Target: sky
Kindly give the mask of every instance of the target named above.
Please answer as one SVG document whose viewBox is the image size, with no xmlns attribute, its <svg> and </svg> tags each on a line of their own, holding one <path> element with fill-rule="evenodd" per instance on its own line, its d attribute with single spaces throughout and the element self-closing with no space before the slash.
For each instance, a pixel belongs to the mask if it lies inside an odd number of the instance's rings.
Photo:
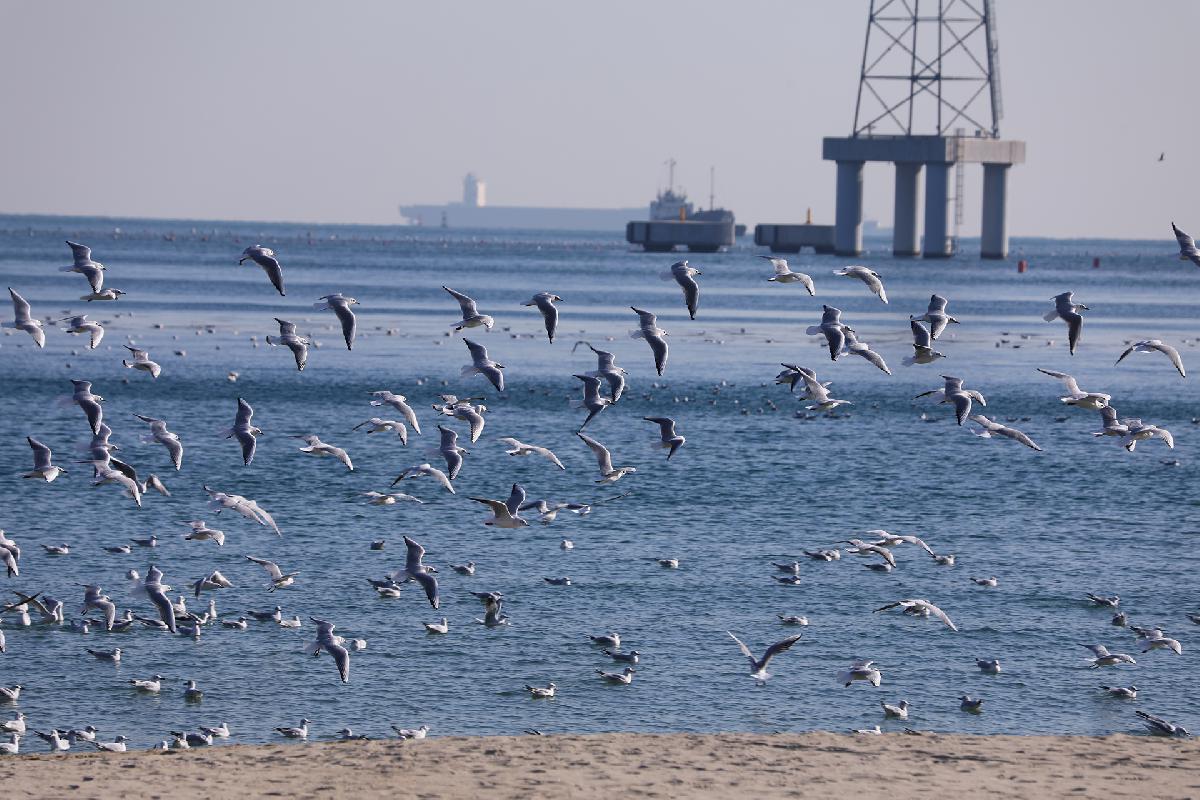
<svg viewBox="0 0 1200 800">
<path fill-rule="evenodd" d="M 593 207 L 643 207 L 666 182 L 665 160 L 677 159 L 676 179 L 694 199 L 707 202 L 709 167 L 716 167 L 716 199 L 747 223 L 801 221 L 810 207 L 816 222 L 833 222 L 835 166 L 821 159 L 821 137 L 849 135 L 852 126 L 869 0 L 614 0 L 598 3 L 533 0 L 434 2 L 314 2 L 302 0 L 191 3 L 113 0 L 104 3 L 0 0 L 0 87 L 5 111 L 0 129 L 0 212 L 395 224 L 398 204 L 459 200 L 463 175 L 471 170 L 487 182 L 490 204 Z M 1000 134 L 1027 141 L 1027 162 L 1010 170 L 1009 230 L 1016 236 L 1170 238 L 1170 221 L 1200 232 L 1200 157 L 1193 143 L 1200 129 L 1200 107 L 1191 96 L 1200 2 L 1169 0 L 1148 4 L 1114 0 L 997 0 L 996 11 L 1004 111 Z M 873 164 L 866 167 L 864 216 L 892 224 L 892 166 Z M 962 234 L 978 234 L 982 173 L 967 166 Z"/>
</svg>

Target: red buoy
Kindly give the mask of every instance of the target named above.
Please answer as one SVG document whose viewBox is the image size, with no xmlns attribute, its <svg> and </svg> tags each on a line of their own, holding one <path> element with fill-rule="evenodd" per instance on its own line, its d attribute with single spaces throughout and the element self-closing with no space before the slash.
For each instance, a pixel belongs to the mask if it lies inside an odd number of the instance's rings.
<svg viewBox="0 0 1200 800">
<path fill-rule="evenodd" d="M 1093 258 L 1093 262 L 1092 264 L 1093 268 L 1099 268 L 1100 266 L 1100 259 L 1099 257 L 1095 257 Z"/>
<path fill-rule="evenodd" d="M 1018 273 L 1022 274 L 1026 272 L 1028 266 L 1026 260 L 1022 259 L 1017 263 Z"/>
</svg>

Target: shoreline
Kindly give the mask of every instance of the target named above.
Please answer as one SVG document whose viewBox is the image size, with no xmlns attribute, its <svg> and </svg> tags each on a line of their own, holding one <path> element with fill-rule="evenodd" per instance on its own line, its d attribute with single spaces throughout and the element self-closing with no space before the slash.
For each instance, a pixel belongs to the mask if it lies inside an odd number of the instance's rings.
<svg viewBox="0 0 1200 800">
<path fill-rule="evenodd" d="M 728 798 L 737 792 L 763 797 L 790 797 L 802 792 L 825 798 L 853 798 L 886 792 L 891 800 L 985 793 L 988 797 L 1154 797 L 1159 800 L 1200 796 L 1200 741 L 1117 734 L 1102 737 L 935 734 L 854 735 L 819 732 L 798 734 L 622 734 L 462 737 L 297 744 L 225 745 L 172 753 L 144 749 L 123 754 L 38 752 L 0 759 L 0 774 L 8 797 L 66 796 L 104 798 L 121 796 L 187 798 L 269 795 L 452 798 L 609 798 L 623 792 L 642 797 Z"/>
</svg>

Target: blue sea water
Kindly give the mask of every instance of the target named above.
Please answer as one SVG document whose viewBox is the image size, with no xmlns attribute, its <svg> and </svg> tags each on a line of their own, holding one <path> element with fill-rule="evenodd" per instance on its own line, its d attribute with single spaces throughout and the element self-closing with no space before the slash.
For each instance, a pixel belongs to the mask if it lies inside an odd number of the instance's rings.
<svg viewBox="0 0 1200 800">
<path fill-rule="evenodd" d="M 895 260 L 880 241 L 860 260 L 883 274 L 891 304 L 883 305 L 858 282 L 830 275 L 844 259 L 803 254 L 792 265 L 815 276 L 817 295 L 764 281 L 771 269 L 751 246 L 691 259 L 702 270 L 700 312 L 690 322 L 677 285 L 658 279 L 673 258 L 632 251 L 615 236 L 175 221 L 0 217 L 0 276 L 44 317 L 86 312 L 107 326 L 98 350 L 50 325 L 44 351 L 20 332 L 0 338 L 0 524 L 23 548 L 20 578 L 0 578 L 0 593 L 41 591 L 64 600 L 78 619 L 84 583 L 101 583 L 121 608 L 152 615 L 150 604 L 130 597 L 124 573 L 156 563 L 177 588 L 219 568 L 236 586 L 214 594 L 222 618 L 279 605 L 306 622 L 298 631 L 255 622 L 245 633 L 209 626 L 198 641 L 145 630 L 122 634 L 16 627 L 13 613 L 2 615 L 9 651 L 0 656 L 0 685 L 23 684 L 18 708 L 41 730 L 92 725 L 150 747 L 171 731 L 227 721 L 237 742 L 272 741 L 272 728 L 311 718 L 315 737 L 349 726 L 370 736 L 427 723 L 434 735 L 542 732 L 847 730 L 884 723 L 878 702 L 911 701 L 911 728 L 976 733 L 1103 733 L 1138 730 L 1135 707 L 1196 726 L 1194 628 L 1184 613 L 1197 610 L 1196 378 L 1181 379 L 1164 357 L 1136 355 L 1113 367 L 1127 339 L 1165 338 L 1195 367 L 1200 272 L 1177 260 L 1173 242 L 1016 240 L 1010 262 Z M 385 489 L 404 468 L 429 460 L 439 418 L 431 407 L 440 392 L 485 396 L 487 427 L 478 442 L 459 441 L 470 451 L 452 497 L 428 479 L 400 485 L 427 503 L 367 507 L 360 493 Z M 148 495 L 140 509 L 112 486 L 94 488 L 75 448 L 91 438 L 79 408 L 57 406 L 74 377 L 93 381 L 123 459 L 163 477 L 173 496 Z M 628 394 L 587 429 L 638 473 L 600 488 L 594 457 L 573 434 L 584 413 L 567 405 L 595 357 L 573 343 L 585 339 L 613 352 L 630 373 Z M 1116 408 L 1173 430 L 1177 446 L 1144 441 L 1133 454 L 1092 435 L 1100 415 L 1060 404 L 1060 385 L 1034 368 L 1070 371 L 1086 390 L 1111 393 Z M 941 384 L 940 374 L 956 374 L 987 395 L 987 413 L 1026 431 L 1046 452 L 970 435 L 945 408 L 910 399 Z M 854 557 L 821 564 L 800 555 L 875 528 L 919 535 L 958 564 L 942 568 L 911 544 L 896 548 L 898 570 L 876 575 Z M 534 498 L 587 502 L 632 492 L 581 517 L 563 512 L 553 524 L 505 532 L 482 525 L 487 510 L 468 496 L 503 498 L 516 481 Z M 459 370 L 470 358 L 451 326 L 459 311 L 443 284 L 471 294 L 498 326 L 468 333 L 506 366 L 507 396 Z M 442 610 L 435 613 L 413 583 L 396 599 L 379 599 L 367 582 L 403 565 L 405 534 L 421 542 L 440 571 Z M 810 366 L 852 405 L 842 417 L 796 418 L 800 404 L 772 379 L 783 361 Z M 893 367 L 889 377 L 857 357 L 831 363 L 821 341 L 804 334 L 824 303 L 830 303 Z M 961 322 L 937 343 L 947 360 L 909 368 L 909 314 L 920 314 L 936 290 Z M 374 415 L 368 392 L 385 388 L 409 396 L 425 431 L 408 442 L 350 428 Z M 339 633 L 368 640 L 343 686 L 329 657 L 305 657 L 312 615 L 337 622 Z M 1183 641 L 1183 653 L 1139 652 L 1132 635 L 1086 601 L 1084 593 L 1117 594 L 1134 624 L 1160 625 Z M 85 279 L 56 270 L 71 260 L 63 239 L 86 242 L 108 267 L 106 284 L 129 292 L 118 303 L 84 303 Z M 781 626 L 777 614 L 806 614 L 803 640 L 772 663 L 769 684 L 756 687 L 727 629 L 758 651 L 798 629 Z M 614 629 L 643 656 L 632 686 L 603 685 L 595 670 L 617 668 L 587 638 Z M 1041 320 L 1051 296 L 1071 289 L 1090 309 L 1077 355 L 1068 356 L 1064 325 Z M 284 535 L 207 507 L 203 484 L 255 499 L 278 520 Z M 252 404 L 264 434 L 251 467 L 219 432 L 231 423 L 239 395 Z M 672 346 L 665 377 L 656 377 L 647 345 L 628 336 L 636 322 L 630 304 L 656 312 Z M 288 350 L 264 345 L 277 316 L 292 320 L 321 343 L 298 374 Z M 332 316 L 311 303 L 331 291 L 358 298 L 359 339 L 347 353 Z M 163 418 L 185 443 L 184 469 L 175 473 L 162 446 L 142 443 L 136 413 Z M 26 435 L 44 440 L 72 473 L 51 484 L 18 478 L 31 462 Z M 288 296 L 278 297 L 258 267 L 236 265 L 243 247 L 263 242 L 282 260 Z M 904 597 L 926 597 L 947 611 L 961 630 L 873 608 Z M 558 341 L 547 343 L 538 313 L 519 304 L 540 290 L 563 296 Z M 348 450 L 357 469 L 302 455 L 295 435 L 311 432 Z M 688 442 L 669 463 L 656 447 L 652 415 L 673 416 Z M 839 685 L 834 676 L 856 658 L 873 658 L 883 671 L 882 687 Z M 503 591 L 512 627 L 486 630 L 473 591 Z M 554 448 L 568 468 L 505 455 L 501 435 Z M 271 595 L 248 553 L 300 572 L 296 584 Z M 1089 670 L 1081 642 L 1135 654 L 1137 666 Z M 147 349 L 164 368 L 159 379 L 121 367 L 126 341 Z M 181 539 L 193 518 L 226 531 L 225 546 Z M 801 586 L 778 585 L 771 561 L 804 560 Z M 162 545 L 117 556 L 101 549 L 154 533 Z M 166 675 L 161 696 L 137 695 L 127 680 Z M 1097 685 L 1139 686 L 1137 702 L 1113 701 Z M 123 648 L 120 667 L 95 661 L 84 648 Z M 206 691 L 202 704 L 184 704 L 181 687 L 191 677 Z M 524 684 L 558 684 L 552 701 L 530 700 Z M 962 714 L 958 695 L 984 697 L 984 714 Z M 428 636 L 420 623 L 445 616 L 450 635 Z M 1002 674 L 981 675 L 975 658 L 1000 658 Z M 73 553 L 50 557 L 38 545 L 66 541 Z M 447 564 L 476 561 L 474 577 L 456 575 Z M 999 588 L 977 588 L 968 577 L 995 575 Z M 661 557 L 680 558 L 678 571 L 657 566 Z"/>
</svg>

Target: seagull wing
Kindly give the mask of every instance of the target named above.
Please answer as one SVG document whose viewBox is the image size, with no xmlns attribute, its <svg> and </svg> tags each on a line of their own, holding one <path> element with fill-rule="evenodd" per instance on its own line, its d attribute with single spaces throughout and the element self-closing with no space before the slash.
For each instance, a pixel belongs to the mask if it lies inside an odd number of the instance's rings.
<svg viewBox="0 0 1200 800">
<path fill-rule="evenodd" d="M 478 316 L 478 312 L 476 302 L 471 298 L 466 295 L 449 288 L 444 285 L 442 288 L 446 291 L 458 301 L 464 319 Z"/>
<path fill-rule="evenodd" d="M 1150 346 L 1167 355 L 1170 360 L 1182 377 L 1186 377 L 1185 370 L 1178 350 L 1174 347 L 1157 340 Z"/>
<path fill-rule="evenodd" d="M 798 634 L 775 643 L 769 646 L 762 657 L 761 664 L 762 668 L 765 669 L 770 660 L 776 655 L 789 649 L 802 638 L 802 635 Z"/>
<path fill-rule="evenodd" d="M 438 584 L 436 578 L 433 574 L 422 571 L 411 576 L 425 591 L 428 601 L 434 609 L 438 609 L 440 603 L 438 589 Z"/>
<path fill-rule="evenodd" d="M 51 465 L 52 452 L 50 448 L 39 441 L 30 437 L 26 438 L 33 452 L 35 470 L 41 470 L 49 468 Z"/>
<path fill-rule="evenodd" d="M 944 611 L 937 606 L 927 602 L 922 604 L 929 612 L 939 619 L 954 631 L 958 630 L 957 626 L 955 625 Z"/>
<path fill-rule="evenodd" d="M 356 318 L 349 305 L 343 302 L 333 305 L 333 310 L 340 321 L 345 342 L 348 350 L 352 349 L 352 345 L 356 334 Z"/>
<path fill-rule="evenodd" d="M 247 560 L 257 564 L 263 568 L 273 580 L 278 580 L 283 577 L 283 573 L 276 563 L 268 560 L 246 555 Z"/>
<path fill-rule="evenodd" d="M 238 410 L 235 419 L 235 426 L 245 426 L 249 425 L 254 413 L 252 407 L 243 399 L 238 397 Z"/>
<path fill-rule="evenodd" d="M 90 247 L 67 240 L 66 243 L 72 251 L 74 263 L 77 266 L 91 263 L 91 249 Z"/>
<path fill-rule="evenodd" d="M 585 434 L 576 433 L 592 451 L 596 456 L 601 473 L 606 474 L 612 472 L 612 464 L 611 455 L 608 449 L 596 440 Z"/>
<path fill-rule="evenodd" d="M 757 660 L 747 646 L 731 632 L 726 631 L 735 642 L 744 656 L 752 662 L 752 664 L 757 664 Z"/>
</svg>

